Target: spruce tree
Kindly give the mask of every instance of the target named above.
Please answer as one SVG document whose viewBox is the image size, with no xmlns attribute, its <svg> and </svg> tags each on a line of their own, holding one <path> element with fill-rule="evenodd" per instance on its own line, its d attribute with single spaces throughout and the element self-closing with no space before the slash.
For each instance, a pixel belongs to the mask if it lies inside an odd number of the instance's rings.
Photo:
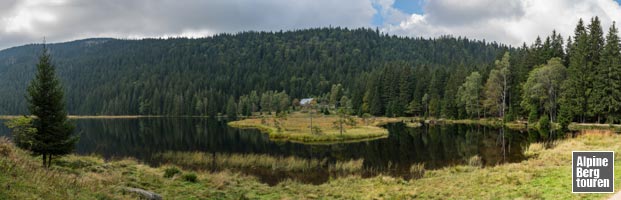
<svg viewBox="0 0 621 200">
<path fill-rule="evenodd" d="M 598 124 L 602 118 L 601 114 L 604 112 L 605 108 L 600 99 L 595 96 L 598 94 L 606 93 L 605 92 L 607 86 L 601 84 L 597 84 L 604 82 L 605 70 L 600 66 L 602 53 L 604 46 L 604 40 L 603 31 L 598 17 L 593 17 L 588 27 L 589 36 L 588 34 L 588 42 L 587 65 L 590 69 L 586 71 L 589 75 L 589 80 L 591 84 L 591 94 L 588 100 L 588 115 L 596 117 Z"/>
<path fill-rule="evenodd" d="M 227 103 L 226 108 L 226 112 L 227 118 L 231 120 L 235 120 L 236 119 L 238 114 L 237 110 L 237 106 L 236 104 L 233 96 L 230 96 Z"/>
<path fill-rule="evenodd" d="M 606 45 L 603 47 L 602 58 L 599 69 L 601 80 L 597 82 L 596 88 L 600 88 L 596 94 L 595 99 L 599 100 L 602 107 L 602 111 L 605 116 L 608 123 L 614 123 L 614 116 L 619 111 L 619 107 L 621 107 L 621 64 L 620 41 L 618 35 L 617 36 L 618 31 L 613 21 L 606 37 Z"/>
<path fill-rule="evenodd" d="M 33 126 L 37 131 L 33 138 L 33 144 L 30 150 L 36 155 L 42 155 L 43 166 L 50 167 L 53 156 L 58 156 L 65 155 L 73 151 L 78 138 L 73 136 L 74 126 L 68 120 L 65 108 L 65 102 L 63 89 L 61 84 L 55 73 L 55 67 L 52 63 L 50 55 L 45 45 L 36 67 L 36 75 L 28 87 L 28 91 L 27 100 L 30 113 L 35 117 L 33 121 Z"/>
<path fill-rule="evenodd" d="M 581 18 L 575 30 L 574 42 L 568 47 L 570 53 L 568 71 L 568 78 L 564 85 L 565 91 L 563 94 L 563 99 L 561 100 L 564 111 L 565 117 L 570 118 L 574 116 L 578 116 L 581 122 L 585 122 L 587 117 L 587 113 L 589 109 L 589 100 L 591 96 L 592 88 L 592 74 L 594 73 L 588 61 L 587 63 L 588 45 L 588 36 L 582 20 Z"/>
</svg>

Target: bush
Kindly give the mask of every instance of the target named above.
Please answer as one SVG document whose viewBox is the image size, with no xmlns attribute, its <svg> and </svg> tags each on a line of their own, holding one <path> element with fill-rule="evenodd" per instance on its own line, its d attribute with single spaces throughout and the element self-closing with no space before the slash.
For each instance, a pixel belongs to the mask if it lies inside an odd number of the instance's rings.
<svg viewBox="0 0 621 200">
<path fill-rule="evenodd" d="M 532 124 L 536 123 L 537 117 L 538 119 L 538 114 L 536 109 L 532 109 L 531 107 L 528 117 L 528 121 L 530 125 L 532 122 Z"/>
<path fill-rule="evenodd" d="M 567 108 L 564 108 L 562 106 L 558 117 L 558 122 L 560 126 L 561 130 L 561 131 L 566 132 L 568 131 L 568 127 L 571 122 L 572 118 L 570 112 Z"/>
<path fill-rule="evenodd" d="M 186 173 L 188 174 L 184 174 L 182 177 L 183 180 L 189 182 L 193 182 L 191 183 L 197 182 L 197 175 L 194 173 Z"/>
<path fill-rule="evenodd" d="M 423 178 L 425 173 L 425 170 L 424 163 L 416 163 L 412 165 L 411 164 L 410 171 L 410 175 L 415 179 Z"/>
<path fill-rule="evenodd" d="M 538 125 L 538 129 L 539 127 L 540 132 L 546 133 L 550 131 L 551 130 L 551 126 L 549 117 L 547 115 L 543 115 L 539 120 Z"/>
<path fill-rule="evenodd" d="M 181 172 L 178 168 L 174 167 L 169 167 L 165 169 L 164 173 L 164 177 L 166 178 L 170 178 L 176 175 L 176 174 L 180 174 Z"/>
</svg>

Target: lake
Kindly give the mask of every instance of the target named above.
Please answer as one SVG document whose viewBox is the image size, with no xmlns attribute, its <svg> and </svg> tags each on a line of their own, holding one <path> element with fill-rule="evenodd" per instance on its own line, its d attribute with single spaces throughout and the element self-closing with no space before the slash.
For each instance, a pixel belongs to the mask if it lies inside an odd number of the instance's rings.
<svg viewBox="0 0 621 200">
<path fill-rule="evenodd" d="M 275 156 L 294 156 L 304 158 L 327 159 L 327 163 L 342 160 L 363 159 L 362 167 L 372 173 L 366 173 L 362 176 L 373 176 L 379 173 L 407 177 L 409 167 L 415 163 L 424 163 L 426 169 L 434 169 L 465 163 L 473 156 L 480 156 L 483 166 L 490 166 L 510 162 L 517 162 L 527 159 L 524 152 L 532 142 L 551 141 L 559 136 L 551 136 L 534 131 L 520 131 L 473 125 L 426 125 L 416 128 L 407 127 L 402 123 L 389 124 L 385 126 L 389 131 L 389 137 L 370 141 L 351 143 L 323 145 L 311 145 L 288 142 L 278 142 L 270 141 L 267 135 L 251 129 L 239 129 L 228 127 L 225 120 L 200 118 L 167 117 L 161 118 L 115 119 L 76 119 L 76 132 L 81 138 L 76 147 L 76 154 L 87 155 L 95 154 L 107 159 L 117 159 L 131 157 L 148 164 L 155 166 L 163 163 L 157 155 L 168 151 L 183 152 L 203 152 L 227 154 L 265 154 Z M 244 172 L 256 176 L 262 181 L 272 185 L 288 178 L 298 179 L 303 182 L 318 184 L 329 180 L 329 175 L 320 169 L 313 173 L 299 174 L 258 172 L 254 170 Z M 10 136 L 8 128 L 0 126 L 0 135 Z"/>
</svg>

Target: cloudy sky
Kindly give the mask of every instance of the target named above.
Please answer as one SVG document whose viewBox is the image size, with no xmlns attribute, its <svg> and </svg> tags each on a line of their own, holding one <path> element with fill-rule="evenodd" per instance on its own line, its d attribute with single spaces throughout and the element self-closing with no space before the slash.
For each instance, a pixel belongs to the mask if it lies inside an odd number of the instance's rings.
<svg viewBox="0 0 621 200">
<path fill-rule="evenodd" d="M 443 35 L 466 36 L 470 38 L 483 39 L 515 45 L 519 45 L 523 42 L 531 43 L 538 35 L 546 35 L 555 29 L 565 36 L 570 35 L 578 19 L 599 16 L 605 29 L 614 21 L 621 21 L 621 8 L 618 1 L 610 0 L 416 0 L 0 0 L 0 49 L 31 43 L 41 42 L 44 36 L 50 42 L 59 42 L 92 37 L 134 38 L 183 36 L 190 37 L 202 37 L 224 32 L 233 33 L 246 30 L 287 30 L 329 26 L 356 27 L 377 27 L 384 32 L 398 35 L 432 37 Z"/>
</svg>

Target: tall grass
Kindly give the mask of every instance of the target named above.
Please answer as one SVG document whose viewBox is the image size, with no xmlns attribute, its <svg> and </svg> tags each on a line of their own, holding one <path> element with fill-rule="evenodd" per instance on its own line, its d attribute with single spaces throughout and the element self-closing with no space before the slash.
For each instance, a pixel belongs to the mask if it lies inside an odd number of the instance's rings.
<svg viewBox="0 0 621 200">
<path fill-rule="evenodd" d="M 213 167 L 214 163 L 216 168 L 228 169 L 233 168 L 261 168 L 274 170 L 291 171 L 302 172 L 311 170 L 325 165 L 327 160 L 328 159 L 307 159 L 291 156 L 286 157 L 276 156 L 272 156 L 264 154 L 231 154 L 215 153 L 215 160 L 211 153 L 197 152 L 169 152 L 171 151 L 156 155 L 156 156 L 165 162 L 195 169 L 203 169 Z"/>
<path fill-rule="evenodd" d="M 468 159 L 468 165 L 474 167 L 479 167 L 479 168 L 483 166 L 483 161 L 481 157 L 477 155 L 473 156 Z"/>
<path fill-rule="evenodd" d="M 178 165 L 186 168 L 197 169 L 211 169 L 214 167 L 218 169 L 252 169 L 259 168 L 277 171 L 298 172 L 305 172 L 315 170 L 323 170 L 327 169 L 329 173 L 348 174 L 355 174 L 363 171 L 363 159 L 355 159 L 344 161 L 336 161 L 333 163 L 328 163 L 327 159 L 309 159 L 292 156 L 282 157 L 284 156 L 274 156 L 263 154 L 230 154 L 216 153 L 215 158 L 211 153 L 197 152 L 174 152 L 170 151 L 154 156 L 168 164 Z"/>
<path fill-rule="evenodd" d="M 425 167 L 424 163 L 416 163 L 411 165 L 409 170 L 410 172 L 411 177 L 415 179 L 419 179 L 424 177 L 425 173 Z"/>
</svg>

